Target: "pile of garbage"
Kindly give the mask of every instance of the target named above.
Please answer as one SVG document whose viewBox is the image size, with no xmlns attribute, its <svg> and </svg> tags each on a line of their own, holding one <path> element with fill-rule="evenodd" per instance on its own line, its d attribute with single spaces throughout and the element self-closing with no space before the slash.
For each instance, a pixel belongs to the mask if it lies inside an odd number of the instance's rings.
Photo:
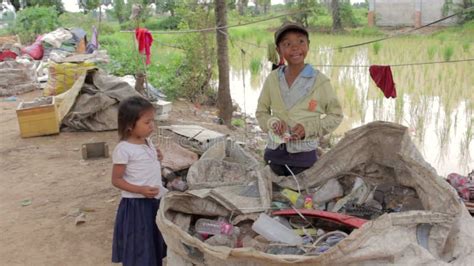
<svg viewBox="0 0 474 266">
<path fill-rule="evenodd" d="M 268 167 L 261 168 L 256 160 L 243 149 L 232 142 L 220 142 L 209 148 L 198 161 L 191 165 L 187 175 L 180 180 L 187 185 L 185 189 L 168 193 L 162 200 L 157 220 L 160 229 L 168 246 L 168 263 L 175 265 L 238 265 L 321 264 L 364 263 L 390 263 L 403 264 L 426 263 L 446 263 L 461 264 L 474 259 L 474 224 L 466 209 L 447 182 L 439 178 L 433 168 L 425 162 L 410 139 L 405 127 L 395 124 L 383 122 L 374 122 L 351 131 L 313 167 L 293 177 L 275 176 Z"/>
<path fill-rule="evenodd" d="M 470 213 L 474 216 L 474 171 L 470 172 L 466 177 L 456 173 L 452 173 L 448 175 L 447 180 L 456 191 L 463 201 Z"/>
<path fill-rule="evenodd" d="M 67 29 L 63 28 L 59 28 L 44 35 L 39 35 L 33 43 L 27 46 L 22 45 L 17 36 L 9 36 L 0 38 L 0 70 L 3 74 L 3 82 L 0 83 L 0 96 L 16 95 L 44 87 L 43 96 L 58 95 L 70 89 L 79 76 L 86 73 L 89 70 L 95 68 L 96 63 L 106 63 L 110 60 L 105 50 L 99 50 L 99 45 L 97 37 L 97 32 L 94 27 L 92 36 L 90 40 L 87 39 L 86 32 L 80 28 Z M 41 86 L 41 82 L 47 82 L 46 86 Z"/>
</svg>

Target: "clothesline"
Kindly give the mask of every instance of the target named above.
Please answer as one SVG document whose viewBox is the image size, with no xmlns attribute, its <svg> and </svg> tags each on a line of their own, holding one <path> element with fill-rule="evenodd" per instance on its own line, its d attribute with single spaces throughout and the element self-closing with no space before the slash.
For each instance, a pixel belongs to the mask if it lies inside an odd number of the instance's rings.
<svg viewBox="0 0 474 266">
<path fill-rule="evenodd" d="M 474 7 L 470 7 L 448 16 L 442 18 L 424 25 L 410 30 L 406 32 L 404 32 L 381 38 L 369 41 L 349 45 L 335 48 L 331 48 L 334 50 L 339 50 L 343 49 L 352 48 L 368 44 L 382 41 L 393 38 L 407 35 L 413 32 L 421 29 L 438 23 L 451 18 L 453 17 L 469 11 L 474 10 Z"/>
<path fill-rule="evenodd" d="M 291 12 L 259 20 L 238 24 L 227 26 L 213 27 L 209 28 L 195 29 L 188 30 L 170 31 L 150 31 L 151 33 L 164 34 L 176 34 L 195 33 L 211 31 L 214 31 L 227 28 L 232 28 L 255 24 L 275 19 L 288 16 L 307 12 L 307 10 L 297 10 L 299 11 Z M 120 31 L 123 32 L 135 32 L 133 31 Z"/>
</svg>

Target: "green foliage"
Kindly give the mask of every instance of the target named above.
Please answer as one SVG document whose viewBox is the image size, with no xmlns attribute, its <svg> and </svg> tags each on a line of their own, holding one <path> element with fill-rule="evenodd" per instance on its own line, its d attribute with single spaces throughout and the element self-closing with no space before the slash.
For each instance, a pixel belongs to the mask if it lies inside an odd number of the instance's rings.
<svg viewBox="0 0 474 266">
<path fill-rule="evenodd" d="M 428 52 L 428 58 L 431 60 L 433 60 L 435 53 L 436 55 L 437 50 L 437 46 L 431 45 L 432 46 L 428 47 L 427 54 Z"/>
<path fill-rule="evenodd" d="M 245 121 L 242 119 L 232 119 L 231 124 L 236 127 L 243 127 L 245 125 Z"/>
<path fill-rule="evenodd" d="M 385 34 L 376 27 L 372 27 L 364 26 L 366 27 L 358 28 L 356 29 L 351 31 L 351 35 L 353 35 L 363 37 L 377 37 L 382 36 Z"/>
<path fill-rule="evenodd" d="M 463 51 L 466 53 L 468 53 L 470 49 L 470 44 L 472 44 L 468 41 L 464 41 L 462 45 Z"/>
<path fill-rule="evenodd" d="M 458 17 L 458 22 L 461 24 L 474 20 L 474 8 L 474 4 L 472 0 L 455 1 L 451 0 L 445 0 L 445 2 L 442 8 L 442 13 L 444 17 L 453 13 L 457 13 L 462 11 L 468 9 L 468 11 L 465 11 L 456 17 Z M 457 3 L 452 3 L 455 2 Z"/>
<path fill-rule="evenodd" d="M 24 1 L 26 3 L 26 7 L 34 7 L 38 6 L 43 7 L 54 7 L 58 13 L 58 14 L 62 14 L 65 10 L 63 4 L 61 0 L 28 0 Z M 12 0 L 14 1 L 10 1 L 17 11 L 18 10 L 19 10 L 21 5 L 20 4 L 20 0 Z"/>
<path fill-rule="evenodd" d="M 454 50 L 453 47 L 448 45 L 449 46 L 444 47 L 443 52 L 443 57 L 445 61 L 450 61 L 453 54 L 454 54 Z"/>
<path fill-rule="evenodd" d="M 60 26 L 67 28 L 75 28 L 79 27 L 85 30 L 88 34 L 88 36 L 91 36 L 92 30 L 92 26 L 99 27 L 97 19 L 93 17 L 91 13 L 86 14 L 78 13 L 72 13 L 66 12 L 59 16 L 59 22 Z M 104 35 L 111 34 L 118 31 L 118 25 L 113 23 L 109 22 L 102 21 L 99 29 L 99 34 L 103 36 Z"/>
<path fill-rule="evenodd" d="M 290 11 L 304 10 L 308 12 L 300 13 L 298 13 L 294 15 L 291 16 L 291 20 L 300 23 L 306 27 L 310 26 L 310 21 L 311 17 L 316 16 L 322 7 L 321 3 L 320 5 L 316 0 L 299 0 L 293 5 L 291 5 Z"/>
<path fill-rule="evenodd" d="M 58 13 L 54 7 L 28 7 L 18 12 L 16 22 L 14 28 L 14 32 L 20 36 L 22 43 L 28 43 L 34 41 L 37 35 L 49 32 L 55 29 L 58 25 Z"/>
<path fill-rule="evenodd" d="M 261 62 L 259 58 L 255 58 L 255 57 L 251 59 L 250 64 L 250 70 L 252 75 L 255 75 L 259 73 L 261 69 Z"/>
<path fill-rule="evenodd" d="M 106 49 L 111 59 L 111 62 L 105 66 L 108 71 L 113 74 L 119 76 L 129 75 L 133 75 L 137 73 L 137 71 L 143 68 L 143 64 L 139 61 L 138 52 L 133 49 L 134 46 L 133 41 L 133 35 L 126 39 L 125 35 L 114 34 L 107 36 L 102 36 L 100 40 L 102 48 Z"/>
<path fill-rule="evenodd" d="M 379 42 L 375 42 L 375 44 L 374 42 L 372 46 L 373 48 L 375 56 L 376 54 L 377 56 L 379 52 L 382 46 L 383 45 Z"/>
<path fill-rule="evenodd" d="M 118 23 L 122 23 L 125 21 L 126 17 L 126 7 L 124 1 L 125 0 L 114 0 L 113 14 L 115 18 L 120 22 Z"/>
<path fill-rule="evenodd" d="M 176 68 L 173 76 L 166 80 L 167 84 L 159 84 L 168 92 L 175 96 L 184 97 L 196 102 L 203 103 L 210 103 L 215 101 L 216 95 L 216 90 L 211 85 L 211 81 L 215 75 L 216 57 L 215 36 L 214 32 L 202 32 L 193 34 L 179 35 L 177 41 L 183 49 L 183 56 L 179 66 Z M 176 10 L 178 16 L 182 19 L 179 28 L 183 30 L 201 28 L 211 28 L 215 23 L 213 10 L 209 10 L 205 6 L 197 4 L 191 5 L 183 5 Z"/>
<path fill-rule="evenodd" d="M 175 16 L 175 12 L 178 6 L 178 4 L 176 0 L 163 0 L 161 1 L 157 1 L 157 10 L 163 13 L 166 12 L 170 12 L 171 16 Z"/>
<path fill-rule="evenodd" d="M 79 3 L 79 7 L 83 9 L 85 12 L 85 13 L 89 12 L 98 8 L 101 3 L 101 0 L 80 0 Z"/>
<path fill-rule="evenodd" d="M 358 26 L 358 22 L 352 10 L 352 7 L 350 3 L 344 3 L 340 4 L 340 15 L 342 19 L 343 26 L 351 27 L 355 27 Z"/>
<path fill-rule="evenodd" d="M 181 18 L 177 16 L 169 16 L 167 17 L 157 18 L 153 18 L 149 19 L 144 23 L 145 27 L 151 30 L 174 30 L 178 29 L 178 27 L 181 21 Z"/>
</svg>

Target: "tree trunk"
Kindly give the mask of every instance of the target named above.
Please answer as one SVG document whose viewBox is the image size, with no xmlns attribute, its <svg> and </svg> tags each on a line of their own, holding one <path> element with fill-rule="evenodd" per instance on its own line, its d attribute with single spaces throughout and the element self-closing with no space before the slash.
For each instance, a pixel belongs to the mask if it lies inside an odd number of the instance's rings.
<svg viewBox="0 0 474 266">
<path fill-rule="evenodd" d="M 229 76 L 229 64 L 228 49 L 227 32 L 227 28 L 216 29 L 217 53 L 217 58 L 219 77 L 218 95 L 217 102 L 219 113 L 219 117 L 223 120 L 226 125 L 230 126 L 231 122 L 233 109 L 232 108 L 232 100 L 230 95 Z M 215 0 L 216 24 L 217 27 L 223 27 L 227 26 L 226 9 L 226 0 Z"/>
<path fill-rule="evenodd" d="M 338 32 L 343 30 L 342 25 L 340 14 L 339 4 L 338 0 L 332 0 L 331 4 L 333 23 L 333 30 L 334 32 Z"/>
</svg>

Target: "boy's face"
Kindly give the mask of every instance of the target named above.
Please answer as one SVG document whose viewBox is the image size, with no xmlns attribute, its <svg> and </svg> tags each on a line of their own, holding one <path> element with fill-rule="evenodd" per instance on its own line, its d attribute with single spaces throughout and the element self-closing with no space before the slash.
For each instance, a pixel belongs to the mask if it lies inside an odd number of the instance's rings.
<svg viewBox="0 0 474 266">
<path fill-rule="evenodd" d="M 290 31 L 284 34 L 284 35 L 278 44 L 277 49 L 278 54 L 283 57 L 288 63 L 288 65 L 295 65 L 304 64 L 304 60 L 306 56 L 309 49 L 309 42 L 307 37 L 303 33 Z"/>
</svg>

